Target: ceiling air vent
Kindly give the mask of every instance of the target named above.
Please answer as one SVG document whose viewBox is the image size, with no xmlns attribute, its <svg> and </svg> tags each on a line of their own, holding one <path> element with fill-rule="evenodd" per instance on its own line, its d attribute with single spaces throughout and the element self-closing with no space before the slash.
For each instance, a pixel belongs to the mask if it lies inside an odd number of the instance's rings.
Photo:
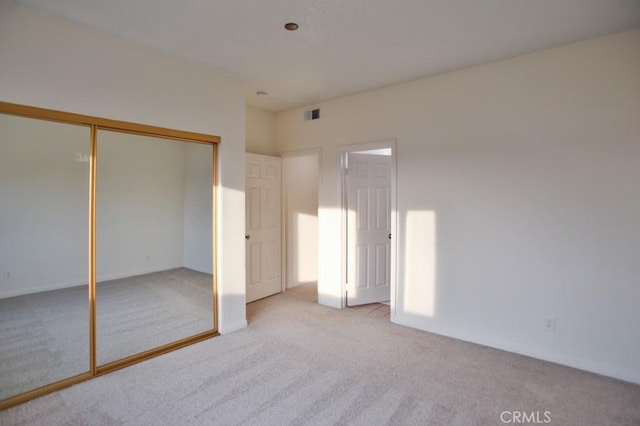
<svg viewBox="0 0 640 426">
<path fill-rule="evenodd" d="M 316 120 L 320 118 L 320 110 L 321 109 L 318 108 L 310 110 L 304 112 L 304 120 L 307 121 L 312 120 Z"/>
</svg>

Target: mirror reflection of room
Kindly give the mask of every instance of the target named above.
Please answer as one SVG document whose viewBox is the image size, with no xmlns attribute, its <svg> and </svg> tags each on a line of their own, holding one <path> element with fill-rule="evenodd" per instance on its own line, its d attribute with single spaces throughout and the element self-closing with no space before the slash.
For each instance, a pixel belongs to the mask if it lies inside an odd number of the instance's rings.
<svg viewBox="0 0 640 426">
<path fill-rule="evenodd" d="M 90 127 L 74 125 L 10 115 L 0 114 L 0 273 L 0 372 L 0 400 L 89 371 L 88 246 Z"/>
<path fill-rule="evenodd" d="M 212 213 L 213 145 L 186 142 L 98 129 L 97 141 L 96 258 L 97 364 L 101 365 L 213 329 L 212 258 Z"/>
<path fill-rule="evenodd" d="M 95 190 L 92 190 L 92 126 L 0 113 L 0 372 L 0 401 L 5 401 L 44 387 L 50 389 L 84 380 L 97 374 L 91 362 L 107 371 L 109 364 L 131 356 L 148 357 L 159 347 L 214 334 L 213 243 L 214 147 L 211 143 L 199 143 L 95 128 L 96 146 Z M 91 193 L 95 195 L 95 258 L 91 254 Z M 91 272 L 95 263 L 95 334 L 92 330 Z M 96 351 L 92 356 L 92 335 L 96 342 Z"/>
</svg>

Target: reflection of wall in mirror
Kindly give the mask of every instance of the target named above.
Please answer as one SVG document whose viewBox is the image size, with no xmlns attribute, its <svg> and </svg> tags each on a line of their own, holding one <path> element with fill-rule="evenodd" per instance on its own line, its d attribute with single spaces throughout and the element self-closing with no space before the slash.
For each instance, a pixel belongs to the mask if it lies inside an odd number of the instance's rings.
<svg viewBox="0 0 640 426">
<path fill-rule="evenodd" d="M 182 142 L 118 132 L 99 130 L 97 138 L 96 194 L 96 282 L 180 267 L 183 261 L 185 146 Z"/>
<path fill-rule="evenodd" d="M 213 212 L 212 169 L 213 147 L 209 145 L 190 143 L 186 145 L 186 157 L 184 187 L 184 244 L 183 265 L 188 268 L 210 274 L 212 273 L 212 216 Z"/>
<path fill-rule="evenodd" d="M 79 153 L 81 159 L 90 152 L 90 129 L 86 127 L 0 114 L 0 272 L 0 298 L 64 287 L 86 284 L 88 279 L 88 216 L 89 198 L 88 185 L 89 163 L 76 161 Z"/>
<path fill-rule="evenodd" d="M 211 272 L 211 218 L 212 146 L 179 142 L 112 132 L 99 134 L 97 216 L 97 281 L 136 275 L 184 266 L 204 272 Z M 0 170 L 2 214 L 0 220 L 3 237 L 0 243 L 1 297 L 11 296 L 87 284 L 88 208 L 88 163 L 82 160 L 89 155 L 89 128 L 18 117 L 1 116 L 3 133 L 12 137 L 2 140 L 3 152 Z M 110 138 L 127 144 L 125 149 Z"/>
</svg>

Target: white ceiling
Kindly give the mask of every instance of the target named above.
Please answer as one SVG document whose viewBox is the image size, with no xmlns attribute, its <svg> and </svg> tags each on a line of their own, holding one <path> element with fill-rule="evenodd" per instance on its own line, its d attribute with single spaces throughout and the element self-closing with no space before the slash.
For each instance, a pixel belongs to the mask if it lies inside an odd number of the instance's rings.
<svg viewBox="0 0 640 426">
<path fill-rule="evenodd" d="M 19 0 L 49 12 L 138 43 L 208 65 L 217 71 L 237 77 L 246 82 L 247 104 L 263 109 L 278 111 L 437 74 L 640 26 L 640 0 L 54 0 Z M 284 31 L 283 25 L 291 21 L 297 22 L 301 28 L 295 32 Z M 268 91 L 268 96 L 256 96 L 258 90 Z"/>
</svg>

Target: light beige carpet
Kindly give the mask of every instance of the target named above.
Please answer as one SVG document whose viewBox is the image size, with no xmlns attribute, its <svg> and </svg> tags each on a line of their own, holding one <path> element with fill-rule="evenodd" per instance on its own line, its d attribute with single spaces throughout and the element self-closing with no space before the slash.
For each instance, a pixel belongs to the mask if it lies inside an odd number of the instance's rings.
<svg viewBox="0 0 640 426">
<path fill-rule="evenodd" d="M 169 270 L 97 283 L 97 360 L 100 365 L 196 334 L 213 328 L 212 276 L 183 267 Z M 89 370 L 89 333 L 88 290 L 87 285 L 0 299 L 0 400 Z"/>
<path fill-rule="evenodd" d="M 355 424 L 362 425 L 501 425 L 501 413 L 507 411 L 541 412 L 540 420 L 549 411 L 552 425 L 640 425 L 640 386 L 533 359 L 392 324 L 380 307 L 336 310 L 316 305 L 314 286 L 304 286 L 248 305 L 249 328 L 215 338 L 29 402 L 0 413 L 0 424 L 70 425 L 179 425 L 190 424 L 213 425 Z"/>
</svg>

